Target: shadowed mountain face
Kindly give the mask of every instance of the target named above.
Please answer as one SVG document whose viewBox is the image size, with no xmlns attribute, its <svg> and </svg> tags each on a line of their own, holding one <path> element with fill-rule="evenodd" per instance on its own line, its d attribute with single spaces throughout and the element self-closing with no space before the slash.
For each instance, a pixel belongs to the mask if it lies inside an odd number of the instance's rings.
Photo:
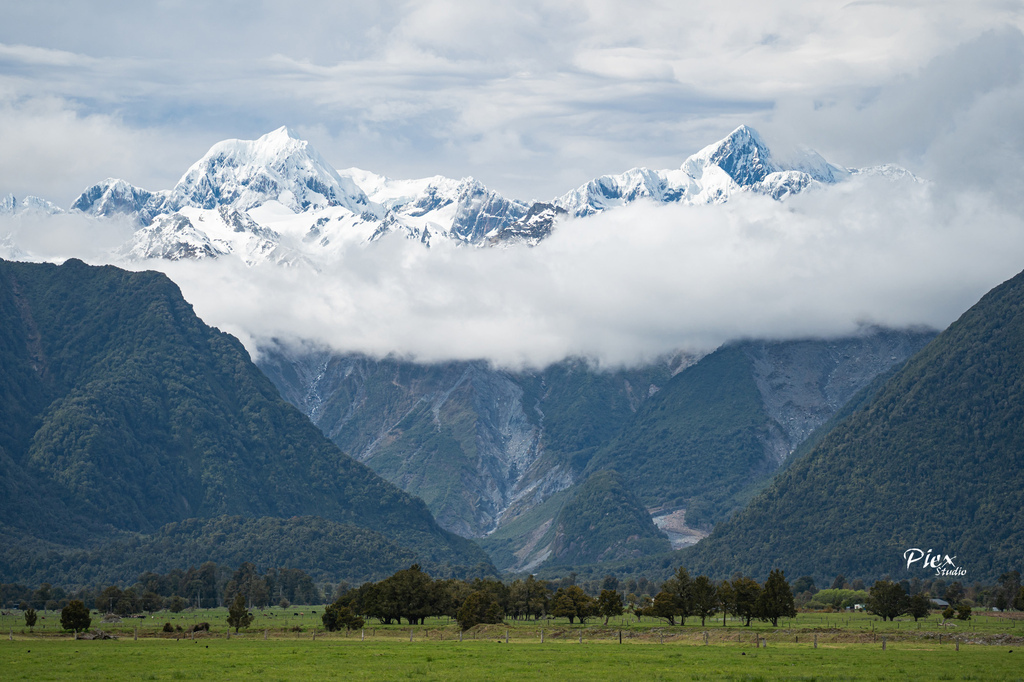
<svg viewBox="0 0 1024 682">
<path fill-rule="evenodd" d="M 1020 399 L 1024 391 L 1024 273 L 997 287 L 913 358 L 878 390 L 874 397 L 829 432 L 805 456 L 793 462 L 750 506 L 716 529 L 711 536 L 681 557 L 693 569 L 723 576 L 737 569 L 757 576 L 772 568 L 784 568 L 789 575 L 809 574 L 824 580 L 841 573 L 850 578 L 871 578 L 887 574 L 897 579 L 935 575 L 935 570 L 907 564 L 903 553 L 914 547 L 954 557 L 955 566 L 967 571 L 949 580 L 990 581 L 1024 562 L 1024 459 L 1024 409 Z"/>
<path fill-rule="evenodd" d="M 171 522 L 229 515 L 251 518 L 318 517 L 384 534 L 428 563 L 474 565 L 487 559 L 473 544 L 439 529 L 423 503 L 384 481 L 328 441 L 303 415 L 282 400 L 236 339 L 203 325 L 169 279 L 156 273 L 131 273 L 112 267 L 90 267 L 73 259 L 61 266 L 0 262 L 0 378 L 0 466 L 4 491 L 0 504 L 3 535 L 37 549 L 85 547 L 127 532 L 148 534 Z M 23 566 L 25 550 L 4 557 L 0 572 L 11 580 L 12 560 Z M 4 543 L 13 553 L 14 541 Z"/>
<path fill-rule="evenodd" d="M 620 552 L 628 537 L 651 538 L 645 525 L 599 524 L 599 515 L 643 505 L 679 546 L 703 536 L 703 529 L 742 505 L 804 439 L 874 377 L 906 359 L 935 335 L 930 332 L 901 332 L 879 329 L 846 339 L 743 343 L 727 346 L 701 359 L 681 356 L 633 370 L 603 371 L 580 361 L 565 361 L 536 372 L 506 372 L 479 362 L 417 364 L 398 360 L 273 348 L 261 352 L 260 365 L 288 400 L 304 411 L 332 440 L 396 485 L 423 498 L 442 526 L 467 537 L 487 536 L 484 545 L 501 568 L 527 570 L 562 556 L 621 557 L 652 552 L 658 543 L 635 544 Z M 600 490 L 621 490 L 623 494 L 582 496 L 580 485 L 609 468 L 617 473 L 614 486 L 600 478 Z M 572 531 L 601 526 L 600 548 L 593 536 L 584 544 Z M 566 524 L 565 504 L 576 504 L 571 523 Z"/>
<path fill-rule="evenodd" d="M 643 401 L 685 361 L 678 359 L 633 371 L 597 372 L 581 361 L 566 361 L 535 373 L 512 373 L 491 368 L 484 362 L 457 362 L 425 365 L 391 359 L 376 360 L 362 356 L 314 352 L 296 353 L 278 347 L 260 352 L 260 366 L 279 387 L 283 396 L 304 411 L 338 445 L 400 487 L 423 498 L 444 527 L 468 537 L 480 536 L 571 485 L 597 446 L 613 436 Z"/>
</svg>

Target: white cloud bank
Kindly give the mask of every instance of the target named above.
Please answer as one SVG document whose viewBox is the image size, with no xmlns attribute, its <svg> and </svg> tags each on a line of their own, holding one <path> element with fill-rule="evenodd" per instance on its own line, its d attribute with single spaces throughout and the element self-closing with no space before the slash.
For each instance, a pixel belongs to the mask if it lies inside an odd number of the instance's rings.
<svg viewBox="0 0 1024 682">
<path fill-rule="evenodd" d="M 241 337 L 252 351 L 268 339 L 313 341 L 340 350 L 382 355 L 395 353 L 424 361 L 485 358 L 503 366 L 541 366 L 569 355 L 586 355 L 607 364 L 630 364 L 681 348 L 706 349 L 740 337 L 788 338 L 853 334 L 863 325 L 945 327 L 995 284 L 1017 273 L 1024 264 L 1024 225 L 1019 217 L 978 196 L 936 196 L 935 187 L 907 181 L 896 186 L 866 177 L 780 203 L 758 196 L 742 196 L 725 206 L 699 207 L 641 204 L 565 224 L 536 248 L 474 249 L 443 245 L 430 249 L 399 237 L 349 248 L 324 272 L 267 265 L 248 268 L 235 261 L 156 264 L 175 280 L 203 319 Z"/>
</svg>

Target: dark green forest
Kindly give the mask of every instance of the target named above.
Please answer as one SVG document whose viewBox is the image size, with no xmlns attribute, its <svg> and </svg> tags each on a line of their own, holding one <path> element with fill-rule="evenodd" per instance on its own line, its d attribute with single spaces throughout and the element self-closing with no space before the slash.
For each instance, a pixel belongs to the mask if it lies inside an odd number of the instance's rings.
<svg viewBox="0 0 1024 682">
<path fill-rule="evenodd" d="M 555 522 L 556 535 L 553 547 L 553 554 L 546 565 L 552 567 L 611 561 L 666 552 L 670 550 L 670 544 L 662 532 L 656 527 L 647 511 L 638 498 L 625 488 L 619 475 L 612 471 L 602 471 L 590 476 L 582 485 L 575 487 L 573 496 L 562 508 Z"/>
<path fill-rule="evenodd" d="M 779 463 L 768 456 L 764 445 L 771 423 L 753 379 L 749 359 L 740 344 L 723 347 L 674 377 L 652 398 L 641 406 L 636 415 L 615 438 L 599 450 L 589 464 L 589 471 L 611 469 L 619 472 L 627 486 L 649 505 L 686 507 L 689 525 L 710 524 L 727 514 L 736 505 L 734 498 L 749 484 L 770 475 Z"/>
<path fill-rule="evenodd" d="M 0 519 L 4 550 L 0 573 L 7 581 L 35 574 L 34 561 L 57 562 L 92 551 L 109 575 L 120 561 L 125 575 L 135 572 L 139 558 L 101 559 L 101 546 L 115 541 L 151 556 L 169 558 L 168 523 L 237 515 L 272 528 L 276 519 L 317 518 L 332 522 L 340 538 L 361 527 L 360 553 L 408 561 L 410 553 L 426 565 L 474 567 L 489 560 L 475 544 L 440 529 L 423 503 L 385 481 L 343 453 L 279 395 L 236 339 L 203 324 L 169 278 L 154 272 L 131 273 L 112 267 L 92 267 L 73 259 L 61 265 L 0 262 Z M 290 552 L 325 559 L 338 544 L 325 535 L 305 539 L 326 544 L 304 549 L 294 540 Z M 349 570 L 351 563 L 343 554 L 323 570 Z"/>
</svg>

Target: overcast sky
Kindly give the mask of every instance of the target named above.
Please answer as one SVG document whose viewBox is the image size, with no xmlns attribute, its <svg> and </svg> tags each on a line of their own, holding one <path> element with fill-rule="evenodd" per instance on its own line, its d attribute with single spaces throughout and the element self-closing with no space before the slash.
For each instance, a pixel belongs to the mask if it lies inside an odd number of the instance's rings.
<svg viewBox="0 0 1024 682">
<path fill-rule="evenodd" d="M 946 325 L 984 292 L 1024 267 L 1024 5 L 1016 1 L 708 2 L 535 1 L 265 2 L 56 2 L 3 2 L 0 26 L 0 193 L 35 194 L 67 207 L 83 187 L 113 175 L 151 190 L 169 188 L 216 140 L 250 139 L 285 124 L 305 138 L 336 168 L 356 166 L 394 177 L 473 176 L 495 190 L 520 199 L 549 199 L 597 176 L 639 166 L 670 168 L 742 123 L 757 127 L 775 150 L 806 144 L 841 166 L 899 163 L 929 182 L 900 190 L 857 182 L 782 204 L 750 199 L 720 210 L 641 206 L 570 225 L 538 249 L 436 251 L 429 257 L 400 242 L 343 254 L 333 272 L 316 276 L 233 268 L 167 267 L 206 320 L 250 339 L 290 331 L 347 349 L 409 353 L 424 358 L 488 356 L 507 364 L 544 362 L 574 352 L 623 363 L 683 345 L 713 345 L 731 337 L 844 334 L 865 323 Z M 68 217 L 43 227 L 21 224 L 18 242 L 46 254 L 41 242 L 60 243 L 60 255 L 75 255 L 103 242 Z M 122 225 L 105 227 L 105 239 L 124 238 Z"/>
<path fill-rule="evenodd" d="M 806 144 L 847 167 L 894 161 L 922 171 L 934 139 L 957 125 L 957 117 L 1000 88 L 1020 85 L 1022 3 L 1004 0 L 927 1 L 653 2 L 522 0 L 511 2 L 424 0 L 405 2 L 155 1 L 3 2 L 0 29 L 0 192 L 40 195 L 66 207 L 86 185 L 113 175 L 150 189 L 166 189 L 216 141 L 232 137 L 250 139 L 286 124 L 308 139 L 337 168 L 356 166 L 394 177 L 473 176 L 496 190 L 521 199 L 550 198 L 594 177 L 636 166 L 677 167 L 686 156 L 744 122 L 760 129 L 772 142 Z"/>
</svg>

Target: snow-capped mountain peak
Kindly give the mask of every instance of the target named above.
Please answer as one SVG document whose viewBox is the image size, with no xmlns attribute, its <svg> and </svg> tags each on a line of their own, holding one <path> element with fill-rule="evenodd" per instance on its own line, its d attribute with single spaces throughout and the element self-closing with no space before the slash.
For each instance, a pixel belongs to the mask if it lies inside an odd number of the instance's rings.
<svg viewBox="0 0 1024 682">
<path fill-rule="evenodd" d="M 364 192 L 349 179 L 341 176 L 304 140 L 298 138 L 285 126 L 254 140 L 226 140 L 216 144 L 184 174 L 170 194 L 169 203 L 174 210 L 187 206 L 210 209 L 223 204 L 244 212 L 273 199 L 297 213 L 313 208 L 341 206 L 357 214 L 373 209 Z"/>
<path fill-rule="evenodd" d="M 780 199 L 804 190 L 816 184 L 833 184 L 846 178 L 852 171 L 830 163 L 812 150 L 799 150 L 787 158 L 776 157 L 758 132 L 749 126 L 741 125 L 721 140 L 705 147 L 685 160 L 678 170 L 655 170 L 636 168 L 619 175 L 602 176 L 556 199 L 553 203 L 579 218 L 643 198 L 661 202 L 678 202 L 688 204 L 724 203 L 736 192 L 752 192 Z"/>
<path fill-rule="evenodd" d="M 350 244 L 372 242 L 392 232 L 428 245 L 439 239 L 472 246 L 520 244 L 535 245 L 546 238 L 564 216 L 583 217 L 642 200 L 693 205 L 724 203 L 741 191 L 779 199 L 858 174 L 882 176 L 895 182 L 912 175 L 896 166 L 851 170 L 829 163 L 814 151 L 803 149 L 787 155 L 775 154 L 755 129 L 741 125 L 723 139 L 696 152 L 675 169 L 656 170 L 640 167 L 618 174 L 599 177 L 549 202 L 528 203 L 506 198 L 469 176 L 459 179 L 437 176 L 411 180 L 397 180 L 353 167 L 339 173 L 291 130 L 284 126 L 253 140 L 229 139 L 216 144 L 184 174 L 173 189 L 151 192 L 112 178 L 86 189 L 72 208 L 97 217 L 125 214 L 136 217 L 141 227 L 120 252 L 126 258 L 204 259 L 235 255 L 249 265 L 268 260 L 282 264 L 315 263 Z M 17 212 L 29 205 L 10 197 L 0 200 L 0 212 Z"/>
<path fill-rule="evenodd" d="M 125 215 L 137 215 L 143 224 L 148 224 L 150 216 L 141 214 L 152 201 L 156 210 L 154 199 L 157 194 L 135 186 L 124 180 L 113 178 L 109 178 L 86 189 L 72 205 L 71 209 L 98 216 Z"/>
<path fill-rule="evenodd" d="M 742 124 L 725 138 L 700 150 L 685 161 L 681 169 L 695 179 L 700 179 L 706 169 L 712 166 L 723 169 L 739 186 L 749 186 L 761 181 L 771 173 L 783 170 L 776 166 L 772 160 L 771 152 L 757 131 Z"/>
<path fill-rule="evenodd" d="M 24 213 L 31 213 L 53 215 L 64 213 L 64 210 L 55 204 L 42 198 L 30 195 L 25 197 L 19 201 L 12 193 L 5 196 L 0 196 L 0 215 L 12 215 Z"/>
</svg>

